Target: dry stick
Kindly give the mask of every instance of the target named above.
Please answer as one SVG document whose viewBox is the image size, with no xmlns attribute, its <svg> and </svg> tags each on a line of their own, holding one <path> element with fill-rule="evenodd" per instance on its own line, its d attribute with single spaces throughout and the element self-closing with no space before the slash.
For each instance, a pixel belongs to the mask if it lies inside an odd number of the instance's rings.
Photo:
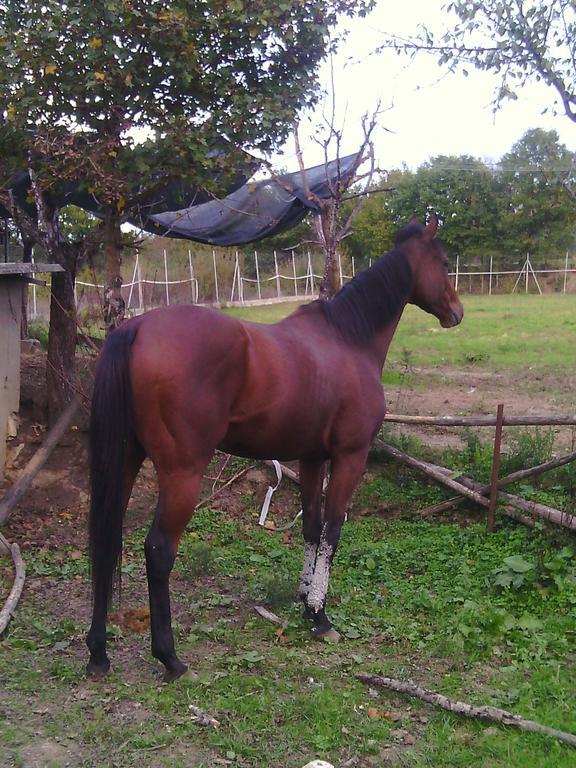
<svg viewBox="0 0 576 768">
<path fill-rule="evenodd" d="M 0 501 L 0 525 L 4 524 L 15 505 L 28 489 L 39 470 L 43 467 L 53 450 L 68 428 L 74 417 L 79 406 L 78 400 L 74 399 L 68 405 L 47 435 L 42 445 L 37 451 L 20 474 L 18 478 Z"/>
<path fill-rule="evenodd" d="M 10 544 L 0 532 L 0 543 L 3 549 L 7 550 L 10 554 L 14 563 L 15 573 L 15 577 L 12 589 L 4 606 L 0 612 L 0 636 L 3 634 L 11 619 L 14 614 L 24 586 L 26 571 L 24 562 L 21 557 L 19 547 L 16 543 Z"/>
<path fill-rule="evenodd" d="M 190 704 L 188 708 L 192 716 L 190 721 L 198 725 L 219 728 L 221 724 L 219 721 L 210 714 L 200 708 Z"/>
<path fill-rule="evenodd" d="M 491 706 L 475 706 L 459 701 L 454 701 L 442 695 L 425 689 L 410 681 L 405 682 L 391 678 L 361 673 L 356 676 L 361 682 L 369 685 L 387 688 L 397 692 L 416 697 L 426 702 L 440 707 L 451 712 L 473 718 L 479 718 L 515 727 L 522 730 L 534 732 L 553 737 L 576 748 L 576 735 L 545 726 L 535 721 L 528 720 L 517 714 Z"/>
<path fill-rule="evenodd" d="M 254 609 L 261 617 L 270 622 L 278 626 L 284 627 L 285 623 L 282 619 L 272 612 L 260 605 L 255 605 Z"/>
<path fill-rule="evenodd" d="M 497 420 L 494 416 L 484 416 L 454 417 L 450 416 L 436 417 L 392 414 L 386 414 L 384 423 L 389 422 L 408 424 L 417 424 L 433 426 L 474 426 L 483 427 L 496 426 Z M 576 426 L 576 415 L 561 415 L 557 416 L 506 416 L 503 421 L 503 426 Z"/>
<path fill-rule="evenodd" d="M 241 470 L 237 473 L 219 488 L 197 504 L 194 510 L 197 510 L 204 506 L 210 502 L 220 494 L 224 490 L 241 477 L 249 471 L 255 467 L 255 465 L 251 465 Z"/>
<path fill-rule="evenodd" d="M 296 483 L 299 484 L 299 476 L 296 472 L 282 464 L 280 464 L 280 468 L 282 472 L 282 474 Z M 274 461 L 267 460 L 263 462 L 268 466 L 274 467 Z"/>
</svg>

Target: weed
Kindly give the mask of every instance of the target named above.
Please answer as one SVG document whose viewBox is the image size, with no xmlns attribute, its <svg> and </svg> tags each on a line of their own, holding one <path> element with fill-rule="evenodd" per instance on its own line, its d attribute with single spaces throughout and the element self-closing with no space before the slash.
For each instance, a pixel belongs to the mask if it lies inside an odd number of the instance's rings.
<svg viewBox="0 0 576 768">
<path fill-rule="evenodd" d="M 502 468 L 503 472 L 507 474 L 524 468 L 538 465 L 547 461 L 551 458 L 554 445 L 555 433 L 553 429 L 528 429 L 524 428 L 511 433 L 510 452 L 503 457 Z"/>
<path fill-rule="evenodd" d="M 194 579 L 200 576 L 209 574 L 213 572 L 215 567 L 215 551 L 209 543 L 201 541 L 193 541 L 187 543 L 177 561 L 176 569 L 183 577 L 190 579 Z"/>
<path fill-rule="evenodd" d="M 259 582 L 256 589 L 256 595 L 266 603 L 273 609 L 283 608 L 293 603 L 297 593 L 297 583 L 290 575 L 283 573 L 275 573 L 263 577 Z"/>
<path fill-rule="evenodd" d="M 28 337 L 39 341 L 43 349 L 48 349 L 48 325 L 46 322 L 32 321 L 28 325 Z"/>
<path fill-rule="evenodd" d="M 497 567 L 494 571 L 495 576 L 494 583 L 495 585 L 506 588 L 512 587 L 517 589 L 534 581 L 534 564 L 527 561 L 520 555 L 503 558 L 503 564 Z"/>
</svg>

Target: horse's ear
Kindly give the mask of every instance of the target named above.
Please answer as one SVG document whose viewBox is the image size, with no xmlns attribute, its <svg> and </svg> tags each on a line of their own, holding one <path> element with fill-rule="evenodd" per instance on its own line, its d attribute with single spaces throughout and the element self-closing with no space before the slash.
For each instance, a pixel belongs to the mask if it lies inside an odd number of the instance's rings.
<svg viewBox="0 0 576 768">
<path fill-rule="evenodd" d="M 438 226 L 438 219 L 436 215 L 431 215 L 427 225 L 424 229 L 423 235 L 423 239 L 427 242 L 431 242 L 437 234 Z"/>
</svg>

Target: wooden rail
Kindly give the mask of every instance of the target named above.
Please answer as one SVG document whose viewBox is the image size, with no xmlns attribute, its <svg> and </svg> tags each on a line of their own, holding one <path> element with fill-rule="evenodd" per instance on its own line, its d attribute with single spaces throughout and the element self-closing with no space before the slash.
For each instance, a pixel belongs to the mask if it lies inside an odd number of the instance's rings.
<svg viewBox="0 0 576 768">
<path fill-rule="evenodd" d="M 470 426 L 483 427 L 495 427 L 497 423 L 497 416 L 443 416 L 439 417 L 391 414 L 386 414 L 385 422 L 408 424 L 451 427 L 449 426 L 460 427 Z M 551 416 L 503 416 L 502 426 L 576 426 L 576 415 L 565 415 Z"/>
</svg>

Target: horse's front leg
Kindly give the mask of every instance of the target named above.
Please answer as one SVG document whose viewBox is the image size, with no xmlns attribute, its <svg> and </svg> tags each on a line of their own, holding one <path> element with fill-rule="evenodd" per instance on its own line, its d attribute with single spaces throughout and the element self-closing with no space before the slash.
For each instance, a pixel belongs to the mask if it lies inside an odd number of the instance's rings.
<svg viewBox="0 0 576 768">
<path fill-rule="evenodd" d="M 169 581 L 181 536 L 192 514 L 196 503 L 201 475 L 174 473 L 166 480 L 160 479 L 160 497 L 154 520 L 145 541 L 145 549 L 150 611 L 152 655 L 165 665 L 164 682 L 170 682 L 186 672 L 187 668 L 176 654 L 171 621 L 171 613 Z"/>
<path fill-rule="evenodd" d="M 367 455 L 367 449 L 361 452 L 337 456 L 331 461 L 330 478 L 326 494 L 323 519 L 317 522 L 316 532 L 320 524 L 313 567 L 307 566 L 305 557 L 304 573 L 310 573 L 306 580 L 307 589 L 303 597 L 307 614 L 313 621 L 312 633 L 315 637 L 335 640 L 339 639 L 338 633 L 333 629 L 325 611 L 331 566 L 339 541 L 341 529 L 352 494 L 363 473 Z"/>
<path fill-rule="evenodd" d="M 313 615 L 308 604 L 308 595 L 313 583 L 313 577 L 319 543 L 322 530 L 322 491 L 326 465 L 326 461 L 300 461 L 299 473 L 303 518 L 304 560 L 298 592 L 298 596 L 304 604 L 305 610 L 305 617 L 312 619 Z"/>
</svg>

